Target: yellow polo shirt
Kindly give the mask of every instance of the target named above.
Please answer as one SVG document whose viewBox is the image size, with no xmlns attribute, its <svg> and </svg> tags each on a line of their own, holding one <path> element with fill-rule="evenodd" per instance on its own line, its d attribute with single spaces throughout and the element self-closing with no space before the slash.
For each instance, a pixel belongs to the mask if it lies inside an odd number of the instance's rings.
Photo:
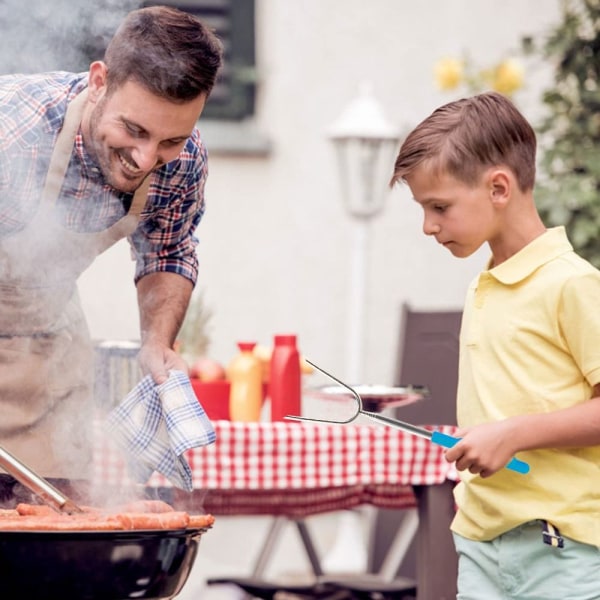
<svg viewBox="0 0 600 600">
<path fill-rule="evenodd" d="M 527 413 L 546 413 L 584 402 L 591 397 L 592 387 L 600 382 L 600 272 L 574 252 L 562 226 L 547 231 L 505 262 L 480 274 L 469 287 L 465 304 L 460 339 L 459 381 L 457 398 L 458 424 L 465 427 Z M 523 475 L 504 469 L 486 479 L 463 472 L 454 493 L 458 509 L 451 529 L 461 535 L 474 540 L 490 540 L 522 523 L 536 519 L 549 520 L 566 536 L 584 543 L 600 546 L 600 446 L 593 447 L 549 449 L 522 452 L 517 455 L 531 465 L 529 474 Z"/>
</svg>

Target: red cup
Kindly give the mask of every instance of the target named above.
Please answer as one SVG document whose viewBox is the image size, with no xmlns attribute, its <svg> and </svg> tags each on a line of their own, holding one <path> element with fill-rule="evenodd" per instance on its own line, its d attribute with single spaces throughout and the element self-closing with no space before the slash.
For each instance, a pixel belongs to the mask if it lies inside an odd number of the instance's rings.
<svg viewBox="0 0 600 600">
<path fill-rule="evenodd" d="M 204 409 L 210 420 L 229 420 L 229 405 L 230 385 L 230 381 L 213 381 L 205 382 L 195 378 L 191 378 L 191 384 L 196 396 Z"/>
</svg>

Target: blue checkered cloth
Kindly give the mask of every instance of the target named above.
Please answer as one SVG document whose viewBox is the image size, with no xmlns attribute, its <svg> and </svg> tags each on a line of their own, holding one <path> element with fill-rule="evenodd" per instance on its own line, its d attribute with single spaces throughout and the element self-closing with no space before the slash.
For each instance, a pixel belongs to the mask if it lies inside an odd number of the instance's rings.
<svg viewBox="0 0 600 600">
<path fill-rule="evenodd" d="M 108 415 L 106 424 L 110 435 L 117 441 L 124 451 L 130 475 L 138 483 L 145 483 L 154 471 L 161 473 L 175 486 L 189 491 L 193 490 L 191 470 L 183 454 L 191 448 L 207 445 L 215 441 L 216 435 L 212 425 L 196 396 L 187 375 L 180 371 L 173 370 L 165 383 L 157 385 L 149 375 L 145 376 L 118 406 Z"/>
</svg>

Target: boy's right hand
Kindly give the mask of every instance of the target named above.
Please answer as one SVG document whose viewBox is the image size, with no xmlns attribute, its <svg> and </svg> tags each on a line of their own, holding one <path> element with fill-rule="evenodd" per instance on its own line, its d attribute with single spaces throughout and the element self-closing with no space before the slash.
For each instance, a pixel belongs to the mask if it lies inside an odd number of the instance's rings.
<svg viewBox="0 0 600 600">
<path fill-rule="evenodd" d="M 514 446 L 514 437 L 510 421 L 509 419 L 501 421 L 483 424 L 458 430 L 455 435 L 461 438 L 459 442 L 445 452 L 445 457 L 448 462 L 455 462 L 457 470 L 462 471 L 467 470 L 474 474 L 478 474 L 482 477 L 488 477 L 505 467 L 519 449 Z"/>
</svg>

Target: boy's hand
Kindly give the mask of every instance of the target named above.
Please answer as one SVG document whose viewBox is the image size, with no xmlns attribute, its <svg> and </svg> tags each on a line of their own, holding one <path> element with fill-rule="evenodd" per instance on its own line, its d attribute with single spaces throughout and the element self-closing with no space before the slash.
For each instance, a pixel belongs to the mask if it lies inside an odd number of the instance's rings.
<svg viewBox="0 0 600 600">
<path fill-rule="evenodd" d="M 478 474 L 482 477 L 488 477 L 506 466 L 518 449 L 514 443 L 514 434 L 509 420 L 488 423 L 457 431 L 455 435 L 462 438 L 456 445 L 445 452 L 445 457 L 448 462 L 455 462 L 457 470 L 461 471 L 468 470 L 474 474 Z"/>
</svg>

